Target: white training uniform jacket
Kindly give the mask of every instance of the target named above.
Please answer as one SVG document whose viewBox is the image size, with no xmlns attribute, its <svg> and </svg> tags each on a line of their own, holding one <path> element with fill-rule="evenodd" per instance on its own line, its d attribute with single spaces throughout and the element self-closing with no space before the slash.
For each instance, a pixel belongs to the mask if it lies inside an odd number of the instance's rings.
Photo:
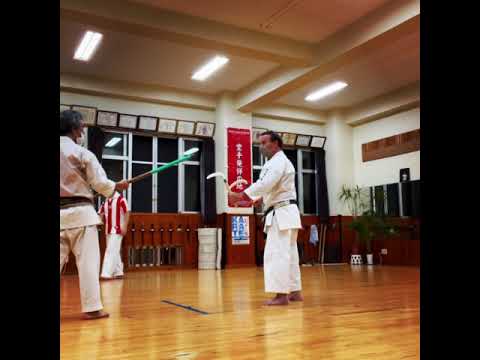
<svg viewBox="0 0 480 360">
<path fill-rule="evenodd" d="M 115 188 L 115 182 L 108 179 L 104 170 L 93 153 L 87 149 L 75 143 L 71 138 L 64 136 L 60 136 L 60 197 L 84 197 L 93 200 L 94 197 L 91 188 L 106 197 L 112 196 Z M 60 230 L 70 229 L 74 228 L 101 224 L 101 220 L 99 216 L 92 205 L 81 205 L 60 210 Z"/>
<path fill-rule="evenodd" d="M 251 198 L 255 198 L 262 197 L 265 210 L 277 203 L 288 200 L 296 200 L 297 197 L 295 187 L 295 169 L 292 164 L 283 151 L 279 151 L 269 160 L 264 165 L 262 169 L 258 180 L 244 191 Z M 264 231 L 267 232 L 268 227 L 272 226 L 272 221 L 274 213 L 280 230 L 295 229 L 302 229 L 300 214 L 297 205 L 291 204 L 279 208 L 269 213 L 265 220 L 265 227 Z"/>
</svg>

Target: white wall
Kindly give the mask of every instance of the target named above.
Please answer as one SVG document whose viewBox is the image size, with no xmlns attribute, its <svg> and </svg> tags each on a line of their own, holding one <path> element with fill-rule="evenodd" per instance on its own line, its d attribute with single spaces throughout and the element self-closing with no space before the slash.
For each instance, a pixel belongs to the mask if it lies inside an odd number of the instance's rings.
<svg viewBox="0 0 480 360">
<path fill-rule="evenodd" d="M 259 128 L 267 128 L 267 129 L 279 132 L 289 132 L 297 134 L 313 135 L 320 136 L 324 136 L 325 129 L 325 125 L 303 123 L 269 118 L 257 116 L 253 115 L 252 127 Z"/>
<path fill-rule="evenodd" d="M 141 115 L 161 117 L 184 120 L 208 122 L 215 123 L 215 111 L 204 110 L 158 104 L 126 100 L 107 97 L 72 93 L 60 91 L 60 103 L 70 105 L 79 105 L 96 107 L 101 110 L 137 115 Z"/>
<path fill-rule="evenodd" d="M 346 124 L 344 114 L 340 111 L 335 111 L 328 115 L 327 119 L 327 123 L 325 127 L 325 135 L 327 138 L 325 146 L 325 160 L 327 181 L 330 216 L 340 215 L 350 215 L 343 203 L 338 200 L 338 195 L 343 185 L 352 186 L 354 181 L 353 170 L 353 149 L 352 145 L 353 135 L 353 131 L 352 127 Z"/>
<path fill-rule="evenodd" d="M 373 122 L 358 126 L 353 128 L 353 147 L 354 169 L 354 179 L 356 184 L 362 187 L 367 186 L 378 185 L 399 182 L 399 170 L 402 168 L 410 168 L 410 172 L 411 180 L 415 180 L 420 179 L 420 151 L 400 155 L 372 161 L 362 162 L 362 144 L 372 141 L 406 132 L 418 129 L 420 128 L 420 109 L 416 108 L 411 110 L 396 114 Z"/>
</svg>

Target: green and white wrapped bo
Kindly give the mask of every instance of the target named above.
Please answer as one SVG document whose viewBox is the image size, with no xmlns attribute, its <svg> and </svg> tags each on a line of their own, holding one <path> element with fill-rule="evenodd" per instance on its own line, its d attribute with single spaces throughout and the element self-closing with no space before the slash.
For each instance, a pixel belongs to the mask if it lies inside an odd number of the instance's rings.
<svg viewBox="0 0 480 360">
<path fill-rule="evenodd" d="M 161 166 L 143 174 L 137 176 L 126 181 L 130 182 L 128 183 L 133 183 L 143 179 L 156 173 L 158 173 L 176 165 L 182 162 L 189 160 L 193 155 L 199 151 L 199 149 L 197 148 L 193 148 L 184 152 L 182 156 L 176 160 Z"/>
</svg>

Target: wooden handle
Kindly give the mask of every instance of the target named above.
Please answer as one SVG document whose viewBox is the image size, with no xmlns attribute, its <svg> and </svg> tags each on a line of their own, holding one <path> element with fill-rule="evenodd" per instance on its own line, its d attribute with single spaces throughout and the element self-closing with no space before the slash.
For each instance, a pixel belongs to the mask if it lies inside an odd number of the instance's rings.
<svg viewBox="0 0 480 360">
<path fill-rule="evenodd" d="M 133 183 L 143 179 L 149 176 L 151 176 L 151 171 L 144 173 L 132 178 L 127 180 L 128 183 Z"/>
</svg>

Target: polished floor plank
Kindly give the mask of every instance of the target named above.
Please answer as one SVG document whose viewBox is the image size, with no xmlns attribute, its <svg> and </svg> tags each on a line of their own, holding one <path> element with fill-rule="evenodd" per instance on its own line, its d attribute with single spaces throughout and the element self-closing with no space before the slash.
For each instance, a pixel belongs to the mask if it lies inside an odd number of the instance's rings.
<svg viewBox="0 0 480 360">
<path fill-rule="evenodd" d="M 111 313 L 111 318 L 93 321 L 81 321 L 77 276 L 64 276 L 61 281 L 61 359 L 323 359 L 419 359 L 419 268 L 411 267 L 327 265 L 311 267 L 301 267 L 305 301 L 284 307 L 266 307 L 261 304 L 269 297 L 263 292 L 263 272 L 261 268 L 232 269 L 220 271 L 196 270 L 137 272 L 126 273 L 126 279 L 102 283 L 102 292 L 105 310 Z M 192 307 L 210 313 L 204 315 L 162 302 L 166 300 Z"/>
</svg>

